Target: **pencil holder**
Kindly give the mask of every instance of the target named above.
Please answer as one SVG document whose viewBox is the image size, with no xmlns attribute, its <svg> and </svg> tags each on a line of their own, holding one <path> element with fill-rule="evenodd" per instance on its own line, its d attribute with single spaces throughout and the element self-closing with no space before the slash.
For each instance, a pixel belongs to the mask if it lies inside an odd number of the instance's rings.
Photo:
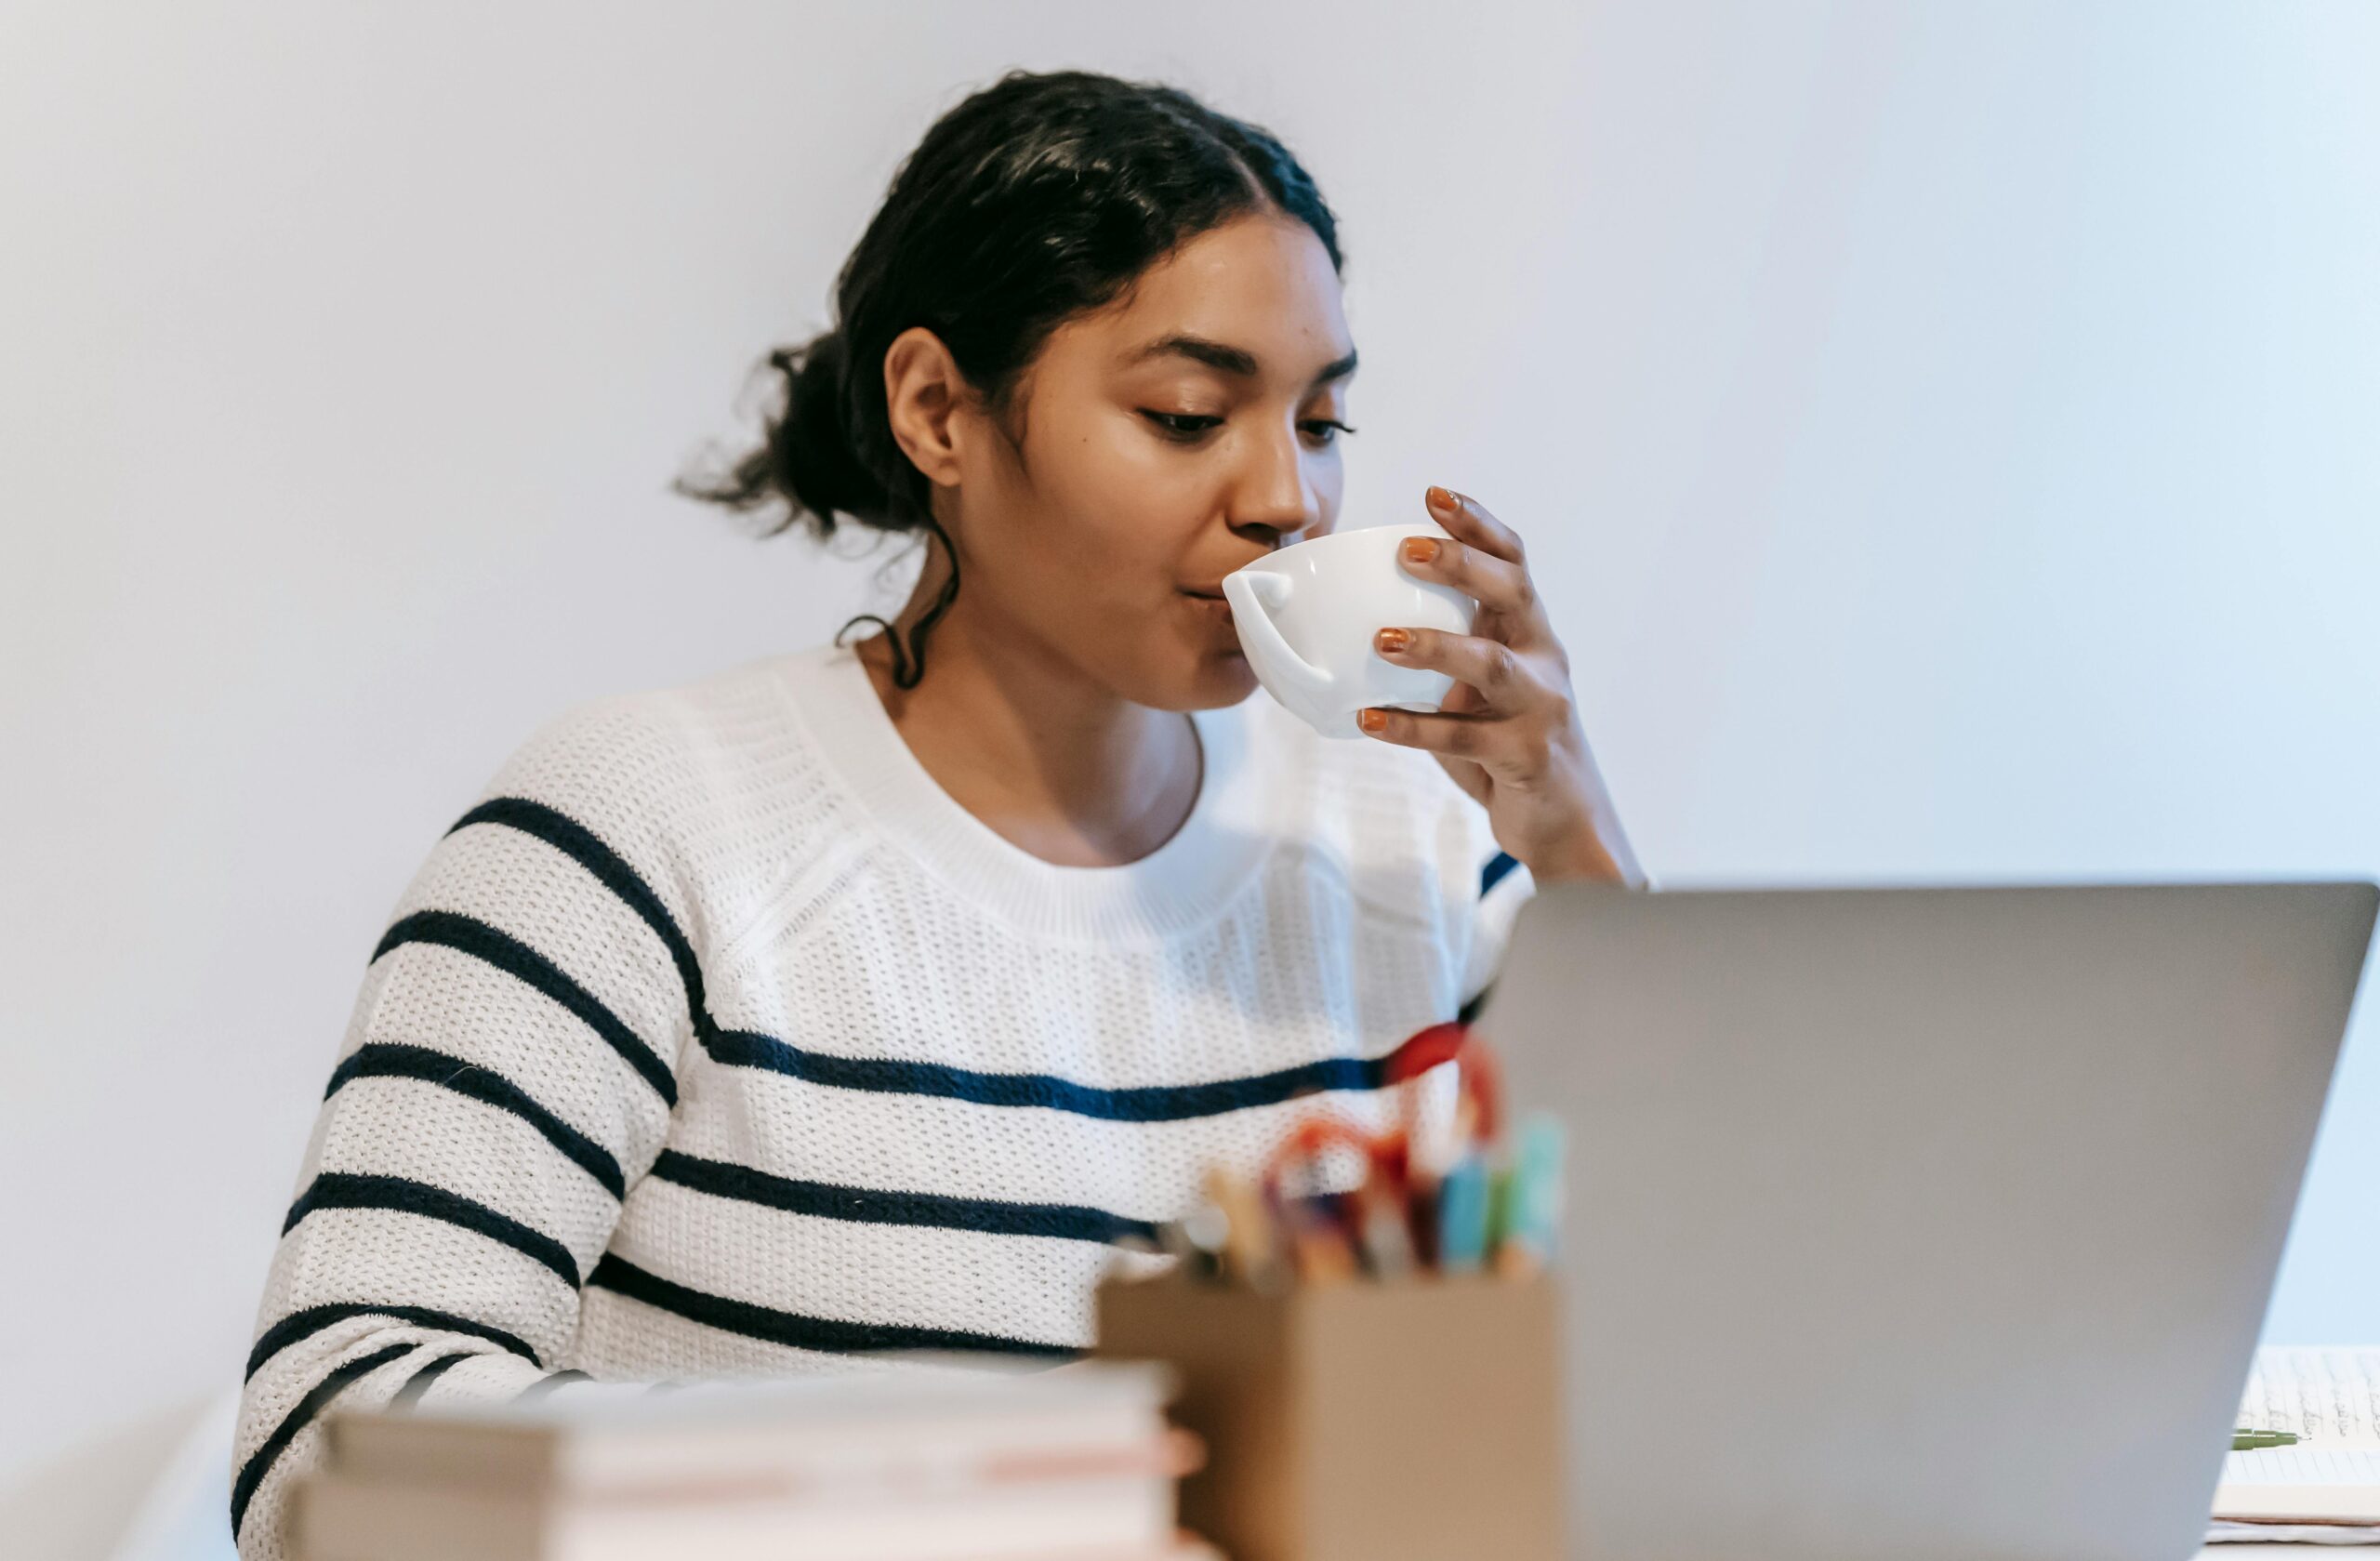
<svg viewBox="0 0 2380 1561">
<path fill-rule="evenodd" d="M 1181 1521 L 1237 1561 L 1435 1561 L 1485 1556 L 1502 1561 L 1559 1561 L 1563 1552 L 1561 1369 L 1555 1283 L 1548 1275 L 1416 1274 L 1390 1279 L 1256 1290 L 1174 1274 L 1139 1282 L 1110 1279 L 1097 1292 L 1098 1355 L 1169 1361 L 1181 1376 L 1174 1418 L 1206 1442 L 1209 1461 L 1181 1487 Z"/>
</svg>

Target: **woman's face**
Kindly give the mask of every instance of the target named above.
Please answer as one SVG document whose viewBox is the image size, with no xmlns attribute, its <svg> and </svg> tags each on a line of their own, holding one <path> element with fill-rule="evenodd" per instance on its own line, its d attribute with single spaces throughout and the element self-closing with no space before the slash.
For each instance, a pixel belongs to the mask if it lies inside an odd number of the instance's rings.
<svg viewBox="0 0 2380 1561">
<path fill-rule="evenodd" d="M 1342 311 L 1341 285 L 1320 240 L 1296 219 L 1251 216 L 1196 237 L 1144 274 L 1123 301 L 1057 328 L 1018 388 L 1019 443 L 982 436 L 959 440 L 959 481 L 945 518 L 964 563 L 954 615 L 971 614 L 970 637 L 1012 636 L 1130 701 L 1172 711 L 1233 705 L 1256 687 L 1219 590 L 1222 576 L 1280 547 L 1329 532 L 1336 523 L 1342 485 L 1340 421 L 1356 358 Z"/>
</svg>

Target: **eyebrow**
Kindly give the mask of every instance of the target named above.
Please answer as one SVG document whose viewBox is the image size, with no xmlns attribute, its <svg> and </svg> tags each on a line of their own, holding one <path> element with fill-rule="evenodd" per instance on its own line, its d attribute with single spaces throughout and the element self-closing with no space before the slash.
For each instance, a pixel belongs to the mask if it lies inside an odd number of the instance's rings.
<svg viewBox="0 0 2380 1561">
<path fill-rule="evenodd" d="M 1254 353 L 1213 339 L 1183 333 L 1173 333 L 1151 341 L 1130 354 L 1125 361 L 1127 367 L 1168 354 L 1184 356 L 1233 376 L 1253 378 L 1260 373 L 1260 364 Z M 1357 365 L 1358 354 L 1354 350 L 1325 366 L 1314 376 L 1309 386 L 1316 386 L 1354 374 Z"/>
</svg>

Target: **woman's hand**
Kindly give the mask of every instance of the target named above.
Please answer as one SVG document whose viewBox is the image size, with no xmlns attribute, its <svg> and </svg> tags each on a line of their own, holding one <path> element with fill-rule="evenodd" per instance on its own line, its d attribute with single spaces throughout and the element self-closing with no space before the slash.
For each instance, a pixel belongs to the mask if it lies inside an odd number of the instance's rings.
<svg viewBox="0 0 2380 1561">
<path fill-rule="evenodd" d="M 1425 496 L 1434 516 L 1456 541 L 1408 537 L 1398 551 L 1402 568 L 1420 578 L 1451 586 L 1480 603 L 1470 635 L 1423 628 L 1384 627 L 1375 635 L 1376 651 L 1394 663 L 1448 673 L 1457 681 L 1435 714 L 1371 707 L 1359 713 L 1361 730 L 1384 741 L 1429 750 L 1459 786 L 1487 808 L 1498 845 L 1527 866 L 1538 883 L 1581 876 L 1641 887 L 1645 880 L 1621 829 L 1575 708 L 1567 660 L 1529 575 L 1519 536 L 1475 502 L 1434 485 Z"/>
</svg>

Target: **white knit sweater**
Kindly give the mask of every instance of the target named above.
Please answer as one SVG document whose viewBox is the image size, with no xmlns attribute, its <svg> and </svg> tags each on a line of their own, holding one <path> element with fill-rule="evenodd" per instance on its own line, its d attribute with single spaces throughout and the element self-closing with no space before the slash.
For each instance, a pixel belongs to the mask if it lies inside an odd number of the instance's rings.
<svg viewBox="0 0 2380 1561">
<path fill-rule="evenodd" d="M 1263 696 L 1196 716 L 1205 778 L 1189 820 L 1153 854 L 1120 867 L 1056 866 L 1009 843 L 949 797 L 910 754 L 853 654 L 826 646 L 752 662 L 686 686 L 589 702 L 540 728 L 428 856 L 372 957 L 303 1164 L 259 1311 L 235 1446 L 232 1515 L 243 1561 L 283 1557 L 288 1484 L 316 1458 L 326 1408 L 507 1396 L 572 1382 L 774 1374 L 856 1364 L 860 1352 L 962 1347 L 1062 1356 L 1090 1342 L 1090 1290 L 1109 1263 L 1151 1263 L 1111 1244 L 1184 1210 L 1210 1162 L 1252 1170 L 1317 1089 L 1345 1113 L 1382 1121 L 1382 1061 L 1416 1030 L 1454 1016 L 1488 981 L 1529 875 L 1496 850 L 1484 813 L 1421 751 L 1317 737 Z"/>
</svg>

